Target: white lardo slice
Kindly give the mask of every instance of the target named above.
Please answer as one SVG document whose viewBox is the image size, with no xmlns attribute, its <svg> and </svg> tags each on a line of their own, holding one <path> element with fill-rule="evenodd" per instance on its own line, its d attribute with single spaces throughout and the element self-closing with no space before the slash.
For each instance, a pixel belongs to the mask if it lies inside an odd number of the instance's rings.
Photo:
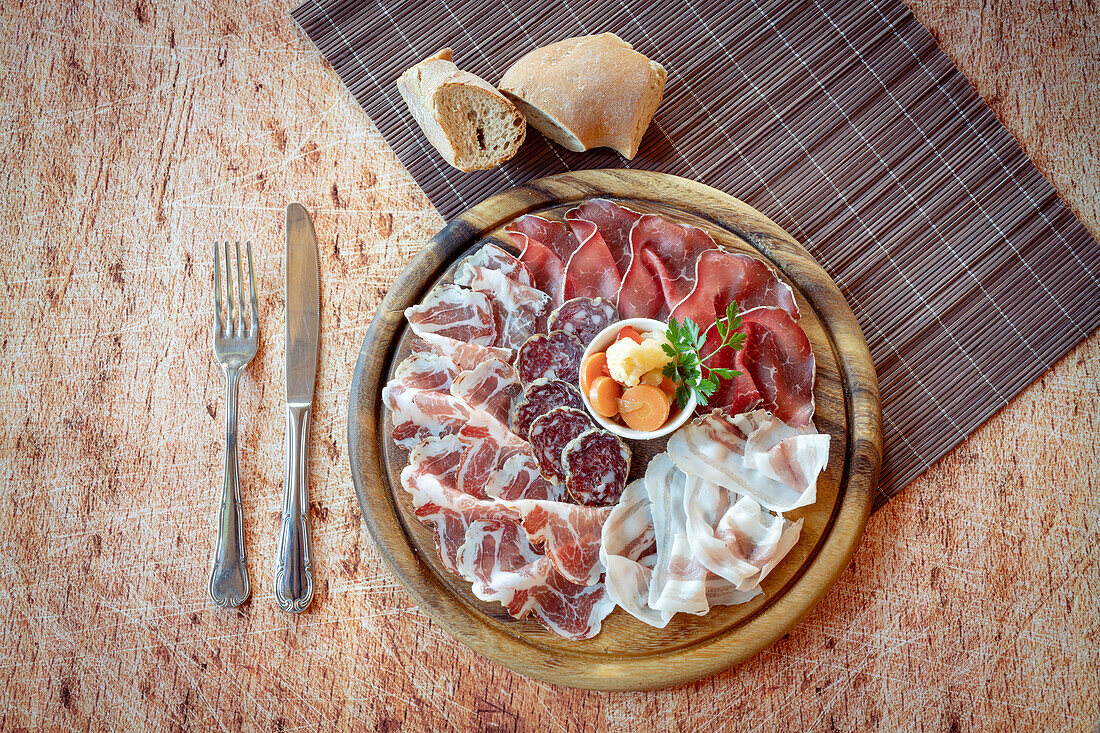
<svg viewBox="0 0 1100 733">
<path fill-rule="evenodd" d="M 686 517 L 683 510 L 687 475 L 675 466 L 667 453 L 661 453 L 651 460 L 645 475 L 646 490 L 650 500 L 657 547 L 657 559 L 650 586 L 648 605 L 655 610 L 669 612 L 705 613 L 709 608 L 706 598 L 706 569 L 690 555 L 690 547 L 686 537 Z"/>
<path fill-rule="evenodd" d="M 608 596 L 619 606 L 646 624 L 659 628 L 665 627 L 674 614 L 653 610 L 648 604 L 653 564 L 656 560 L 656 547 L 648 493 L 643 479 L 638 479 L 627 486 L 603 528 L 600 558 L 606 570 L 605 583 Z"/>
</svg>

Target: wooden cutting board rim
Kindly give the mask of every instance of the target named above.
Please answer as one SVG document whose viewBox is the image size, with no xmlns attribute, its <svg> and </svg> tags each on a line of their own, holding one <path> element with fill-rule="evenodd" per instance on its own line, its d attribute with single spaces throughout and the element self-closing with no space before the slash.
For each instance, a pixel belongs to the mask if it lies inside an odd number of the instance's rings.
<svg viewBox="0 0 1100 733">
<path fill-rule="evenodd" d="M 855 317 L 835 284 L 799 243 L 761 213 L 736 198 L 697 182 L 663 173 L 622 169 L 573 171 L 529 182 L 488 198 L 452 220 L 418 254 L 390 288 L 371 323 L 359 353 L 351 386 L 348 417 L 349 456 L 353 482 L 366 527 L 380 555 L 417 605 L 454 638 L 501 665 L 547 682 L 585 689 L 616 690 L 656 689 L 686 683 L 721 671 L 752 656 L 778 639 L 815 607 L 849 563 L 869 516 L 882 455 L 881 411 L 875 367 Z M 678 207 L 741 236 L 798 286 L 822 323 L 838 359 L 849 420 L 849 437 L 840 486 L 842 492 L 817 551 L 775 598 L 736 629 L 685 647 L 643 656 L 576 654 L 566 658 L 537 643 L 521 640 L 517 634 L 501 634 L 478 609 L 451 593 L 420 558 L 404 528 L 387 477 L 375 427 L 385 423 L 379 394 L 404 325 L 403 308 L 416 302 L 460 253 L 488 233 L 525 213 L 595 196 Z M 749 216 L 756 227 L 750 235 L 732 223 Z"/>
</svg>

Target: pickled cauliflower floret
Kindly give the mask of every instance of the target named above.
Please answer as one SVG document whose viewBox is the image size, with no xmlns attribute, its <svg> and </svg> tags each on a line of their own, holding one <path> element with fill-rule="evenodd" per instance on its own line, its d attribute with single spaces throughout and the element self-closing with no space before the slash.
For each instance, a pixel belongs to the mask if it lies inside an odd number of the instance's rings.
<svg viewBox="0 0 1100 733">
<path fill-rule="evenodd" d="M 670 357 L 664 353 L 662 346 L 666 341 L 664 334 L 646 334 L 641 344 L 629 338 L 620 339 L 609 346 L 606 353 L 608 367 L 611 378 L 628 388 L 638 385 L 645 374 L 654 370 L 661 370 L 670 361 Z"/>
</svg>

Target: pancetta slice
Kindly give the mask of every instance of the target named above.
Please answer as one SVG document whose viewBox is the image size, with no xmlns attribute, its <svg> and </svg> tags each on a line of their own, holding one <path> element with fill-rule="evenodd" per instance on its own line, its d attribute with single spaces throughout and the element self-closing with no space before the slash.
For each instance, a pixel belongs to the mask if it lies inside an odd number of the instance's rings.
<svg viewBox="0 0 1100 733">
<path fill-rule="evenodd" d="M 485 411 L 504 424 L 508 423 L 514 400 L 523 390 L 514 369 L 509 363 L 496 359 L 489 359 L 470 369 L 464 370 L 455 376 L 450 387 L 451 394 L 462 399 L 472 407 Z"/>
<path fill-rule="evenodd" d="M 780 279 L 774 269 L 762 261 L 751 256 L 715 249 L 702 252 L 697 260 L 694 288 L 672 311 L 672 316 L 680 320 L 690 318 L 704 330 L 713 324 L 717 316 L 724 314 L 729 304 L 736 301 L 743 312 L 757 307 L 776 307 L 784 309 L 795 319 L 800 317 L 792 289 Z"/>
<path fill-rule="evenodd" d="M 472 583 L 472 593 L 481 600 L 498 602 L 505 606 L 511 605 L 519 591 L 525 599 L 526 591 L 546 583 L 553 566 L 548 559 L 528 541 L 520 525 L 510 521 L 474 521 L 467 528 L 464 541 L 456 550 L 456 568 L 461 576 Z"/>
<path fill-rule="evenodd" d="M 572 232 L 579 241 L 579 245 L 566 263 L 567 278 L 572 282 L 575 297 L 598 298 L 605 298 L 613 303 L 617 296 L 621 283 L 621 273 L 611 252 L 602 235 L 594 223 L 583 219 L 567 219 Z"/>
<path fill-rule="evenodd" d="M 544 501 L 521 500 L 512 502 L 506 502 L 508 506 L 523 516 L 523 526 L 530 540 L 541 548 L 568 581 L 584 585 L 590 585 L 597 582 L 603 570 L 599 557 L 602 527 L 611 511 L 611 507 L 591 507 Z"/>
<path fill-rule="evenodd" d="M 474 265 L 467 261 L 458 268 L 454 282 L 486 295 L 492 304 L 498 332 L 496 346 L 512 349 L 518 348 L 533 334 L 544 330 L 550 311 L 550 297 L 542 291 L 520 283 L 508 277 L 501 271 Z"/>
<path fill-rule="evenodd" d="M 654 528 L 650 509 L 651 505 L 644 479 L 638 479 L 627 486 L 619 502 L 614 508 L 603 526 L 601 542 L 600 559 L 605 568 L 605 585 L 608 594 L 616 604 L 640 620 L 652 626 L 663 628 L 674 614 L 658 611 L 649 607 L 648 603 L 654 565 L 657 559 Z"/>
<path fill-rule="evenodd" d="M 802 329 L 784 309 L 762 307 L 746 311 L 742 315 L 742 325 L 739 330 L 747 334 L 740 358 L 744 370 L 752 379 L 761 396 L 761 404 L 789 425 L 800 427 L 810 423 L 814 412 L 814 399 L 815 361 L 809 340 Z"/>
<path fill-rule="evenodd" d="M 397 445 L 410 449 L 422 439 L 456 433 L 468 420 L 472 411 L 464 401 L 450 394 L 434 390 L 412 388 L 392 380 L 382 391 L 382 402 L 389 408 L 393 427 L 392 438 Z"/>
<path fill-rule="evenodd" d="M 520 250 L 520 259 L 528 268 L 532 276 L 533 286 L 547 293 L 552 298 L 552 307 L 556 307 L 566 300 L 574 297 L 573 286 L 567 275 L 566 265 L 579 243 L 568 227 L 560 221 L 552 221 L 538 215 L 525 215 L 517 219 L 505 228 Z"/>
<path fill-rule="evenodd" d="M 668 454 L 679 469 L 741 495 L 749 496 L 769 510 L 783 512 L 813 503 L 816 499 L 816 480 L 828 463 L 829 436 L 817 433 L 812 424 L 799 428 L 774 425 L 778 419 L 761 410 L 734 416 L 717 410 L 695 420 L 674 433 L 667 445 Z"/>
<path fill-rule="evenodd" d="M 637 221 L 631 230 L 630 239 L 632 256 L 629 267 L 623 276 L 617 302 L 622 318 L 645 317 L 665 320 L 671 312 L 691 291 L 695 283 L 695 266 L 702 253 L 718 247 L 708 233 L 695 227 L 673 223 L 658 215 L 646 214 Z"/>
<path fill-rule="evenodd" d="M 507 277 L 525 286 L 533 286 L 531 275 L 526 266 L 517 258 L 497 245 L 489 243 L 484 246 L 466 258 L 465 262 L 473 266 L 499 271 Z"/>
<path fill-rule="evenodd" d="M 488 359 L 497 359 L 502 361 L 511 362 L 513 355 L 512 350 L 498 347 L 478 345 L 461 341 L 436 333 L 421 333 L 420 336 L 424 345 L 431 351 L 435 353 L 448 356 L 460 370 L 471 369 Z"/>
<path fill-rule="evenodd" d="M 619 273 L 625 273 L 631 261 L 630 232 L 636 222 L 643 215 L 606 199 L 591 199 L 567 212 L 566 219 L 572 226 L 574 221 L 581 220 L 591 222 L 598 230 L 610 252 Z M 578 234 L 578 239 L 584 239 Z"/>
<path fill-rule="evenodd" d="M 591 638 L 599 633 L 604 618 L 614 609 L 615 603 L 605 591 L 603 582 L 583 585 L 573 583 L 561 573 L 551 570 L 545 583 L 534 587 L 522 595 L 518 593 L 508 609 L 513 616 L 520 617 L 529 612 L 544 626 L 553 633 L 571 640 L 581 640 Z"/>
<path fill-rule="evenodd" d="M 497 338 L 496 321 L 489 298 L 484 294 L 450 283 L 435 287 L 422 303 L 405 309 L 405 315 L 415 333 L 423 338 L 427 334 L 433 334 L 480 346 L 494 346 Z"/>
<path fill-rule="evenodd" d="M 445 392 L 450 390 L 454 378 L 459 372 L 458 367 L 450 357 L 429 351 L 413 352 L 397 365 L 394 372 L 393 381 L 399 382 L 408 387 Z"/>
</svg>

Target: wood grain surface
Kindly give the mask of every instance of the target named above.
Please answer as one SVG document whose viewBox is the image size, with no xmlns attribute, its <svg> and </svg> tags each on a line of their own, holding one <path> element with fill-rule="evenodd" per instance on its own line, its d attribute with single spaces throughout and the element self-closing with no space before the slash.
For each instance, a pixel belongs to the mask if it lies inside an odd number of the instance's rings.
<svg viewBox="0 0 1100 733">
<path fill-rule="evenodd" d="M 790 634 L 749 662 L 693 685 L 655 693 L 591 693 L 537 683 L 494 665 L 453 641 L 418 611 L 389 575 L 361 527 L 344 441 L 348 386 L 358 346 L 389 283 L 443 223 L 294 24 L 284 2 L 161 3 L 135 2 L 7 3 L 0 12 L 0 110 L 6 133 L 2 140 L 0 460 L 4 502 L 0 557 L 0 729 L 137 729 L 596 730 L 1094 730 L 1100 709 L 1100 567 L 1100 338 L 1094 335 L 962 445 L 873 517 L 852 565 L 820 606 Z M 937 2 L 911 5 L 1095 235 L 1100 233 L 1100 24 L 1096 4 Z M 282 470 L 282 210 L 294 198 L 313 212 L 322 252 L 322 342 L 310 472 L 318 589 L 310 612 L 291 618 L 276 610 L 270 589 Z M 254 598 L 237 612 L 215 612 L 205 594 L 222 457 L 223 384 L 209 350 L 212 239 L 217 235 L 251 237 L 256 244 L 263 339 L 241 386 L 241 469 Z"/>
<path fill-rule="evenodd" d="M 861 537 L 875 493 L 882 456 L 882 418 L 875 365 L 857 321 L 837 286 L 804 248 L 770 219 L 736 198 L 695 181 L 651 171 L 617 169 L 570 172 L 536 180 L 490 197 L 448 222 L 389 289 L 366 336 L 353 375 L 348 420 L 348 446 L 352 477 L 368 532 L 388 566 L 419 607 L 456 639 L 503 666 L 535 679 L 578 688 L 605 690 L 648 690 L 684 684 L 724 670 L 770 646 L 819 603 L 849 563 Z M 785 516 L 804 522 L 798 543 L 762 584 L 763 595 L 743 604 L 714 608 L 702 618 L 680 613 L 663 629 L 652 628 L 619 609 L 605 619 L 598 636 L 575 642 L 548 632 L 532 618 L 517 622 L 494 602 L 481 602 L 440 560 L 435 534 L 417 518 L 410 494 L 402 487 L 401 472 L 409 463 L 409 452 L 392 443 L 393 422 L 380 394 L 416 340 L 402 315 L 440 281 L 450 281 L 459 262 L 485 241 L 513 246 L 505 228 L 522 214 L 537 214 L 563 221 L 569 209 L 598 197 L 611 198 L 635 211 L 660 214 L 675 222 L 704 228 L 722 248 L 769 260 L 793 290 L 816 362 L 814 422 L 819 430 L 830 435 L 829 463 L 817 484 L 817 501 Z M 629 480 L 641 478 L 651 457 L 665 449 L 667 440 L 628 441 L 633 457 Z"/>
</svg>

